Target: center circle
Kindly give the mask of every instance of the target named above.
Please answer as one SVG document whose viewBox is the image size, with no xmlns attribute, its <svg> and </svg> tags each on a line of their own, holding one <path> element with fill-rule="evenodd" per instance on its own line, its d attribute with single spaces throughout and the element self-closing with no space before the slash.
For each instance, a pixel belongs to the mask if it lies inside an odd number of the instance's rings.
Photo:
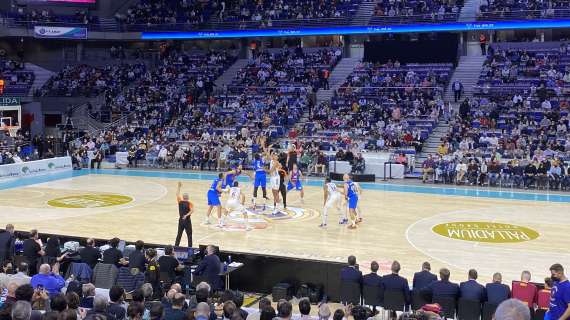
<svg viewBox="0 0 570 320">
<path fill-rule="evenodd" d="M 124 195 L 114 194 L 86 194 L 80 195 L 69 196 L 58 198 L 53 199 L 48 201 L 47 204 L 50 206 L 60 208 L 94 208 L 116 206 L 126 204 L 132 202 L 133 198 Z"/>
</svg>

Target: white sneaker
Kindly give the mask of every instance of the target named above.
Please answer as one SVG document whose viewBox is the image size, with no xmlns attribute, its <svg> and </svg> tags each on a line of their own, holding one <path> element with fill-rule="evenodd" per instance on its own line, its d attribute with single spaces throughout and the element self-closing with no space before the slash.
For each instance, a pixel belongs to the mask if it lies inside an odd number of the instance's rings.
<svg viewBox="0 0 570 320">
<path fill-rule="evenodd" d="M 209 218 L 206 218 L 204 223 L 207 225 L 210 225 L 211 223 Z"/>
</svg>

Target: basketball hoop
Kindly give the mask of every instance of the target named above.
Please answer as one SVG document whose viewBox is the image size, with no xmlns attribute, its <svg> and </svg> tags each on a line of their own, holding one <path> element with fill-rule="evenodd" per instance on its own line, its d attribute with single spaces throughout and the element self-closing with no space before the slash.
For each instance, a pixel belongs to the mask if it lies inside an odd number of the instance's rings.
<svg viewBox="0 0 570 320">
<path fill-rule="evenodd" d="M 11 137 L 16 137 L 17 135 L 17 133 L 20 128 L 19 126 L 12 126 L 8 128 L 8 131 Z"/>
</svg>

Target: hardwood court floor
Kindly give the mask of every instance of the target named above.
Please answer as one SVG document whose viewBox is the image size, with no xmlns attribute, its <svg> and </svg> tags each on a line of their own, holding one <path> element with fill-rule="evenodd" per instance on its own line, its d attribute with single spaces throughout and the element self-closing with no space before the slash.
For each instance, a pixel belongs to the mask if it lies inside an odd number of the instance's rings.
<svg viewBox="0 0 570 320">
<path fill-rule="evenodd" d="M 523 269 L 529 269 L 537 282 L 547 275 L 549 266 L 556 261 L 570 266 L 570 242 L 569 231 L 570 197 L 563 202 L 516 200 L 511 199 L 515 193 L 507 192 L 499 197 L 446 195 L 436 187 L 426 187 L 427 193 L 412 192 L 402 185 L 400 191 L 374 190 L 375 185 L 365 185 L 360 204 L 364 221 L 356 231 L 338 225 L 338 213 L 332 209 L 329 215 L 329 227 L 319 229 L 323 199 L 322 190 L 314 181 L 305 186 L 305 202 L 301 203 L 298 192 L 289 192 L 290 211 L 273 218 L 260 215 L 252 217 L 255 230 L 245 231 L 240 217 L 234 214 L 228 221 L 228 228 L 222 229 L 204 223 L 206 208 L 206 193 L 211 183 L 210 177 L 200 177 L 183 174 L 159 176 L 140 172 L 135 176 L 127 175 L 128 171 L 101 171 L 105 174 L 91 174 L 28 185 L 0 191 L 0 224 L 13 223 L 19 231 L 36 228 L 43 232 L 104 238 L 118 237 L 132 241 L 140 239 L 154 243 L 173 243 L 177 226 L 177 208 L 175 197 L 177 181 L 184 181 L 183 192 L 188 192 L 197 210 L 193 216 L 194 244 L 215 244 L 226 250 L 345 262 L 347 255 L 354 254 L 365 271 L 373 259 L 381 264 L 381 273 L 387 273 L 394 258 L 402 264 L 402 274 L 410 278 L 423 261 L 431 261 L 433 271 L 445 266 L 452 270 L 452 280 L 464 281 L 469 268 L 474 267 L 478 270 L 482 281 L 489 281 L 493 272 L 501 271 L 505 282 L 517 278 Z M 248 204 L 251 198 L 252 188 L 249 182 L 243 183 Z M 431 229 L 440 223 L 439 229 L 449 233 L 444 237 Z M 456 222 L 471 222 L 470 226 Z"/>
</svg>

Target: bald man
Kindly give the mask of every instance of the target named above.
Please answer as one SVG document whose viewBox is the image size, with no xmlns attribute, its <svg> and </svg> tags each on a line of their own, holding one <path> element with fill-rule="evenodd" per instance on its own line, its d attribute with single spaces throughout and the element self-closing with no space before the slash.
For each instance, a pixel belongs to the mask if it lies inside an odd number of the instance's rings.
<svg viewBox="0 0 570 320">
<path fill-rule="evenodd" d="M 220 290 L 223 286 L 220 275 L 219 276 L 221 263 L 219 258 L 216 254 L 214 246 L 210 245 L 206 248 L 207 254 L 202 260 L 199 264 L 195 272 L 196 275 L 202 275 L 206 277 L 207 281 L 211 286 L 213 290 Z"/>
<path fill-rule="evenodd" d="M 518 320 L 530 320 L 530 310 L 526 304 L 517 299 L 509 299 L 501 303 L 496 309 L 494 319 L 497 320 L 511 320 L 515 319 Z"/>
<path fill-rule="evenodd" d="M 187 236 L 188 243 L 188 247 L 192 247 L 192 224 L 190 218 L 194 210 L 192 202 L 189 201 L 189 196 L 186 192 L 181 196 L 182 183 L 179 181 L 177 189 L 177 200 L 179 213 L 178 228 L 175 242 L 175 246 L 179 246 L 183 232 L 185 232 Z"/>
<path fill-rule="evenodd" d="M 65 281 L 63 277 L 59 273 L 59 263 L 56 263 L 54 266 L 53 272 L 49 264 L 43 264 L 40 266 L 38 274 L 34 275 L 31 280 L 31 284 L 34 289 L 42 288 L 45 289 L 50 296 L 61 292 L 61 290 L 65 285 Z"/>
</svg>

